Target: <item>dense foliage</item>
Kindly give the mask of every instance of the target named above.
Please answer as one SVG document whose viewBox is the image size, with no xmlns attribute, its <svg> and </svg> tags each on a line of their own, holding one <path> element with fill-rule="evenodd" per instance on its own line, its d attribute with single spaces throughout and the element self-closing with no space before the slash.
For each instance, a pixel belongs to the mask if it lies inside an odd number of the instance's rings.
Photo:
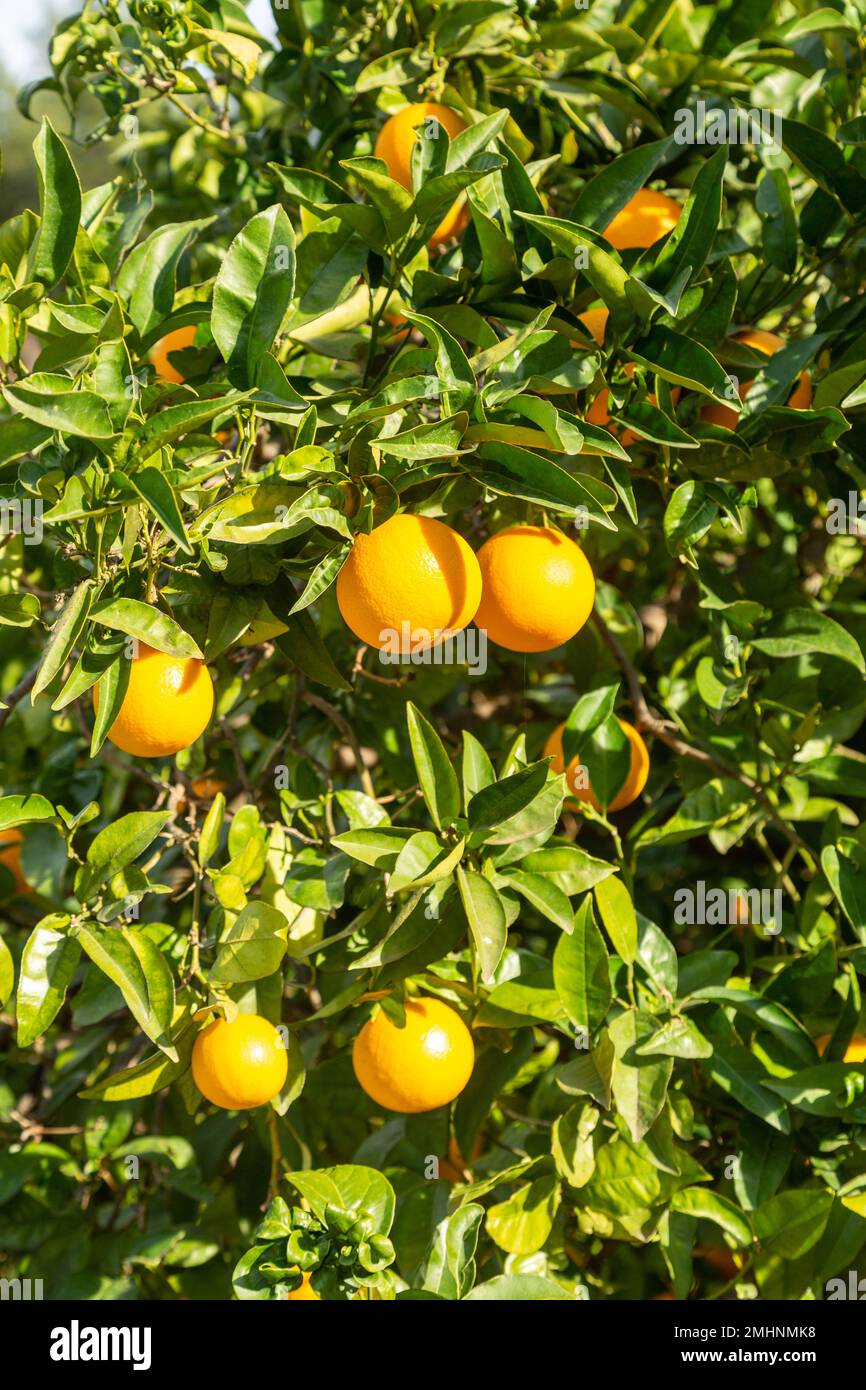
<svg viewBox="0 0 866 1390">
<path fill-rule="evenodd" d="M 63 100 L 69 125 L 37 127 L 40 207 L 0 224 L 0 695 L 0 833 L 19 828 L 22 883 L 1 863 L 0 1257 L 3 1274 L 44 1278 L 46 1298 L 284 1297 L 306 1270 L 322 1297 L 550 1298 L 819 1297 L 866 1244 L 866 1065 L 842 1060 L 859 1031 L 866 948 L 865 583 L 856 505 L 866 477 L 866 177 L 862 0 L 833 3 L 499 0 L 391 4 L 305 0 L 274 9 L 275 42 L 254 30 L 239 0 L 90 0 L 53 35 L 50 76 L 20 95 L 35 121 L 46 90 Z M 418 660 L 387 666 L 342 623 L 333 586 L 354 539 L 401 510 L 446 520 L 475 548 L 519 520 L 558 526 L 580 542 L 598 581 L 594 618 L 562 649 L 526 657 L 490 644 L 485 670 Z M 406 992 L 444 998 L 474 1030 L 476 1068 L 453 1108 L 402 1116 L 375 1106 L 352 1074 L 351 1041 L 376 1008 L 399 1021 Z M 210 664 L 217 706 L 206 734 L 172 760 L 135 760 L 105 740 L 125 696 L 135 642 Z M 190 1054 L 208 1004 L 260 1014 L 288 1028 L 289 1076 L 272 1107 L 215 1110 L 192 1084 Z M 652 768 L 641 800 L 616 814 L 573 805 L 542 751 L 559 722 L 609 806 L 627 773 L 614 710 L 644 732 Z M 372 155 L 385 116 L 423 99 L 461 111 L 469 129 L 417 143 L 409 192 Z M 617 251 L 600 235 L 637 189 L 663 186 L 685 209 L 673 233 L 645 249 Z M 698 104 L 777 115 L 780 141 L 678 139 Z M 110 141 L 116 177 L 81 190 L 75 146 Z M 171 382 L 154 369 L 152 349 L 177 328 L 195 329 Z M 466 194 L 471 224 L 440 251 L 426 244 L 457 196 Z M 737 405 L 730 376 L 753 380 L 736 432 L 703 417 L 708 404 Z M 754 326 L 786 338 L 771 359 L 733 337 Z M 242 642 L 264 608 L 287 629 L 270 642 Z M 600 302 L 610 311 L 602 346 L 577 316 Z M 584 418 L 602 385 L 608 387 L 608 426 Z M 813 384 L 809 409 L 786 405 L 804 370 Z M 747 891 L 782 907 L 757 922 Z"/>
</svg>

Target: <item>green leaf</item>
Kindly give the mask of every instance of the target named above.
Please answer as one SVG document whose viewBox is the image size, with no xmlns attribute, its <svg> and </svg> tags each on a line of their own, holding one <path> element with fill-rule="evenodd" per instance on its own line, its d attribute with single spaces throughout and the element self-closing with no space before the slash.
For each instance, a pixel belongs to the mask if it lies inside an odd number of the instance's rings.
<svg viewBox="0 0 866 1390">
<path fill-rule="evenodd" d="M 673 1066 L 672 1058 L 646 1063 L 636 1050 L 654 1028 L 652 1017 L 632 1009 L 621 1013 L 609 1026 L 608 1031 L 615 1050 L 611 1082 L 617 1110 L 624 1119 L 634 1142 L 641 1140 L 657 1119 L 664 1105 Z"/>
<path fill-rule="evenodd" d="M 231 379 L 245 386 L 254 383 L 259 361 L 270 351 L 292 299 L 295 269 L 294 234 L 286 213 L 278 203 L 254 216 L 235 237 L 224 258 L 215 282 L 211 326 L 214 338 L 228 366 Z"/>
<path fill-rule="evenodd" d="M 463 742 L 461 770 L 462 774 L 463 800 L 464 807 L 468 807 L 470 800 L 481 790 L 492 785 L 496 779 L 492 763 L 485 749 L 469 731 L 464 729 L 462 734 Z"/>
<path fill-rule="evenodd" d="M 563 935 L 557 942 L 553 957 L 553 975 L 557 993 L 575 1027 L 591 1033 L 604 1021 L 612 999 L 608 956 L 603 939 L 594 919 L 591 896 L 587 895 L 576 911 L 572 935 Z"/>
<path fill-rule="evenodd" d="M 28 1047 L 45 1032 L 62 1006 L 80 955 L 80 944 L 67 933 L 71 918 L 63 914 L 51 914 L 40 921 L 31 933 L 24 947 L 21 960 L 15 1010 L 17 1021 L 17 1042 L 19 1047 Z"/>
<path fill-rule="evenodd" d="M 157 650 L 179 658 L 202 658 L 202 653 L 196 642 L 171 618 L 161 610 L 135 599 L 119 598 L 98 603 L 91 611 L 91 619 L 103 626 L 123 633 Z"/>
<path fill-rule="evenodd" d="M 487 1231 L 498 1246 L 512 1255 L 530 1255 L 541 1249 L 550 1234 L 560 1199 L 560 1186 L 556 1175 L 548 1175 L 522 1185 L 506 1200 L 488 1209 L 486 1220 Z"/>
<path fill-rule="evenodd" d="M 637 952 L 638 930 L 634 906 L 628 890 L 620 878 L 611 876 L 596 884 L 594 891 L 603 924 L 617 953 L 623 961 L 629 964 L 634 961 Z"/>
<path fill-rule="evenodd" d="M 730 408 L 736 408 L 736 402 L 730 398 L 730 384 L 728 375 L 713 355 L 694 339 L 661 325 L 655 325 L 648 334 L 631 345 L 630 356 L 669 382 L 697 391 Z"/>
<path fill-rule="evenodd" d="M 71 378 L 50 373 L 32 373 L 12 385 L 3 385 L 3 395 L 13 411 L 50 430 L 90 440 L 110 438 L 115 432 L 106 403 L 92 391 L 74 390 Z M 52 508 L 44 513 L 43 519 L 49 523 L 52 519 Z"/>
<path fill-rule="evenodd" d="M 13 993 L 15 982 L 15 967 L 13 958 L 5 939 L 0 936 L 0 1008 L 4 1007 Z"/>
<path fill-rule="evenodd" d="M 467 810 L 467 816 L 471 830 L 476 832 L 497 827 L 529 806 L 547 781 L 548 769 L 545 761 L 531 765 L 526 769 L 480 790 L 470 800 Z"/>
<path fill-rule="evenodd" d="M 90 958 L 119 988 L 128 1007 L 141 1028 L 171 1061 L 178 1061 L 178 1053 L 170 1038 L 171 1025 L 175 1006 L 173 977 L 166 959 L 152 940 L 141 931 L 115 928 L 100 929 L 79 925 L 73 929 L 76 938 Z"/>
<path fill-rule="evenodd" d="M 45 646 L 37 677 L 32 692 L 33 701 L 49 685 L 65 664 L 86 621 L 93 596 L 93 583 L 89 580 L 85 580 L 74 589 L 53 626 L 48 641 Z"/>
<path fill-rule="evenodd" d="M 31 249 L 27 278 L 40 282 L 49 290 L 62 278 L 71 258 L 81 217 L 81 190 L 77 174 L 64 144 L 47 118 L 43 118 L 42 126 L 33 144 L 38 176 L 41 217 L 37 235 Z"/>
<path fill-rule="evenodd" d="M 375 1234 L 388 1235 L 394 1218 L 395 1196 L 391 1183 L 379 1172 L 366 1166 L 353 1164 L 319 1169 L 307 1172 L 290 1172 L 284 1176 L 284 1181 L 299 1192 L 307 1201 L 313 1214 L 322 1222 L 326 1222 L 330 1209 L 337 1208 L 357 1219 L 369 1218 Z"/>
<path fill-rule="evenodd" d="M 673 1210 L 688 1215 L 713 1222 L 733 1238 L 739 1246 L 748 1247 L 753 1243 L 753 1235 L 748 1219 L 731 1200 L 720 1194 L 698 1187 L 688 1187 L 674 1194 L 671 1204 Z"/>
<path fill-rule="evenodd" d="M 787 1260 L 798 1260 L 819 1241 L 827 1224 L 834 1199 L 831 1192 L 815 1188 L 805 1188 L 776 1194 L 758 1207 L 753 1216 L 755 1232 L 764 1250 Z"/>
<path fill-rule="evenodd" d="M 272 974 L 279 968 L 286 951 L 288 923 L 283 913 L 261 901 L 250 901 L 242 910 L 220 941 L 215 961 L 208 973 L 208 979 L 217 984 L 228 984 L 261 979 Z"/>
<path fill-rule="evenodd" d="M 57 813 L 53 805 L 43 796 L 36 794 L 15 794 L 0 797 L 0 832 L 11 826 L 17 826 L 28 823 L 57 820 Z"/>
<path fill-rule="evenodd" d="M 141 336 L 148 334 L 168 317 L 174 305 L 176 275 L 179 261 L 199 233 L 211 225 L 213 217 L 179 223 L 166 223 L 160 226 L 130 252 L 117 278 L 117 290 L 128 306 L 129 317 Z"/>
<path fill-rule="evenodd" d="M 552 1280 L 541 1276 L 530 1274 L 499 1275 L 478 1285 L 465 1297 L 464 1301 L 574 1301 L 574 1295 Z"/>
<path fill-rule="evenodd" d="M 567 896 L 554 882 L 542 875 L 509 868 L 505 875 L 508 887 L 514 889 L 543 916 L 552 922 L 564 933 L 571 933 L 574 925 L 574 916 Z"/>
<path fill-rule="evenodd" d="M 163 473 L 156 467 L 147 467 L 128 475 L 128 483 L 137 492 L 168 534 L 185 553 L 192 554 L 193 549 L 187 536 L 179 504 L 173 488 Z"/>
<path fill-rule="evenodd" d="M 468 1203 L 437 1224 L 427 1259 L 423 1285 L 424 1289 L 447 1299 L 462 1299 L 474 1286 L 476 1270 L 475 1256 L 481 1224 L 485 1214 L 483 1207 L 475 1203 Z"/>
<path fill-rule="evenodd" d="M 752 645 L 758 650 L 776 658 L 785 658 L 815 652 L 835 657 L 853 666 L 862 673 L 866 670 L 863 653 L 857 641 L 848 631 L 824 613 L 817 610 L 801 608 L 789 608 L 774 616 L 763 630 L 761 635 L 752 639 Z"/>
<path fill-rule="evenodd" d="M 506 916 L 499 895 L 487 877 L 473 871 L 457 868 L 457 879 L 461 900 L 479 963 L 482 978 L 486 984 L 491 981 L 505 949 L 507 934 Z"/>
<path fill-rule="evenodd" d="M 460 811 L 460 793 L 456 775 L 450 759 L 437 733 L 429 722 L 413 703 L 409 702 L 407 706 L 407 719 L 410 743 L 421 790 L 432 819 L 437 828 L 442 829 L 453 823 Z"/>
<path fill-rule="evenodd" d="M 121 870 L 134 862 L 152 843 L 173 817 L 173 810 L 151 812 L 135 812 L 121 817 L 99 832 L 88 849 L 85 865 L 78 870 L 75 883 L 75 892 L 81 901 L 86 901 L 94 891 Z"/>
</svg>

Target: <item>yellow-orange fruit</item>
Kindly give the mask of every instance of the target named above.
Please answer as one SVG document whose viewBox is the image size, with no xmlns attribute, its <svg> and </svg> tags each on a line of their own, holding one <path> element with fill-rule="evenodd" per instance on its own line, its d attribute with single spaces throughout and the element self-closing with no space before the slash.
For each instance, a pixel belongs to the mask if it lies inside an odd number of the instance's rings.
<svg viewBox="0 0 866 1390">
<path fill-rule="evenodd" d="M 516 652 L 540 652 L 554 649 L 571 639 L 585 624 L 593 608 L 596 584 L 589 563 L 581 549 L 566 534 L 549 527 L 517 525 L 494 534 L 477 552 L 482 578 L 482 596 L 475 615 L 476 626 L 486 631 L 490 641 Z"/>
<path fill-rule="evenodd" d="M 405 1001 L 406 1025 L 399 1029 L 381 1008 L 364 1026 L 355 1039 L 352 1058 L 355 1074 L 363 1090 L 380 1106 L 399 1113 L 422 1113 L 450 1103 L 466 1086 L 474 1066 L 474 1046 L 471 1034 L 456 1011 L 440 1000 L 425 997 Z"/>
<path fill-rule="evenodd" d="M 464 131 L 468 125 L 461 116 L 451 108 L 435 102 L 409 104 L 387 120 L 379 133 L 374 150 L 375 155 L 386 163 L 390 177 L 411 192 L 411 153 L 418 135 L 417 128 L 422 126 L 422 138 L 427 138 L 423 133 L 436 131 L 438 123 L 452 139 Z M 428 244 L 433 250 L 460 234 L 468 226 L 469 216 L 465 201 L 461 198 L 453 204 L 429 238 Z"/>
<path fill-rule="evenodd" d="M 0 861 L 12 874 L 14 881 L 14 895 L 22 895 L 31 892 L 30 888 L 22 873 L 20 861 L 20 846 L 23 839 L 22 832 L 16 827 L 10 827 L 0 831 Z"/>
<path fill-rule="evenodd" d="M 287 1053 L 279 1030 L 265 1018 L 256 1015 L 240 1013 L 230 1023 L 220 1017 L 204 1028 L 196 1038 L 192 1055 L 192 1071 L 195 1084 L 204 1097 L 218 1107 L 231 1110 L 255 1108 L 274 1098 L 283 1087 L 288 1071 Z"/>
<path fill-rule="evenodd" d="M 866 1035 L 856 1035 L 849 1044 L 842 1060 L 846 1063 L 861 1063 L 866 1061 Z M 819 1055 L 823 1056 L 830 1041 L 830 1035 L 825 1035 L 818 1039 L 816 1045 Z"/>
<path fill-rule="evenodd" d="M 746 329 L 734 335 L 734 340 L 770 357 L 786 345 L 784 339 L 773 333 L 759 329 Z M 737 427 L 739 413 L 724 405 L 713 403 L 702 408 L 701 417 L 704 422 L 733 430 Z M 812 402 L 812 382 L 808 371 L 803 370 L 787 402 L 788 407 L 800 410 L 809 409 Z M 753 384 L 753 379 L 738 384 L 738 394 L 741 401 L 745 399 Z"/>
<path fill-rule="evenodd" d="M 170 361 L 169 354 L 192 346 L 196 335 L 195 325 L 188 325 L 174 330 L 157 342 L 151 350 L 150 357 L 158 376 L 163 379 L 175 383 L 184 382 L 184 377 L 177 367 Z"/>
<path fill-rule="evenodd" d="M 447 1158 L 439 1163 L 439 1177 L 451 1183 L 464 1182 L 464 1170 L 470 1168 L 472 1163 L 482 1153 L 484 1144 L 483 1135 L 477 1134 L 472 1144 L 469 1161 L 465 1159 L 460 1151 L 455 1136 L 451 1137 L 448 1148 Z"/>
<path fill-rule="evenodd" d="M 603 343 L 609 312 L 606 306 L 590 308 L 577 316 L 600 347 Z M 598 394 L 585 412 L 585 421 L 604 427 L 609 426 L 610 418 L 608 408 L 609 390 L 605 387 Z M 633 431 L 624 430 L 620 438 L 624 447 L 630 447 L 640 438 Z M 671 391 L 672 403 L 677 404 L 681 394 L 681 387 L 673 387 Z M 627 363 L 625 367 L 626 376 L 633 377 L 635 368 L 633 363 Z M 657 406 L 657 399 L 654 393 L 648 393 L 648 402 Z"/>
<path fill-rule="evenodd" d="M 670 232 L 676 226 L 683 208 L 664 193 L 645 188 L 639 190 L 616 215 L 604 231 L 603 236 L 618 251 L 636 248 L 645 249 Z"/>
<path fill-rule="evenodd" d="M 218 778 L 206 775 L 191 781 L 191 791 L 198 800 L 212 800 L 219 792 L 225 792 L 227 784 Z"/>
<path fill-rule="evenodd" d="M 631 747 L 631 762 L 625 782 L 608 807 L 609 812 L 619 811 L 633 802 L 642 792 L 647 780 L 649 771 L 649 754 L 644 740 L 635 728 L 624 720 L 618 720 Z M 552 756 L 551 770 L 559 775 L 566 771 L 566 783 L 577 801 L 589 804 L 597 811 L 601 810 L 601 804 L 592 789 L 591 784 L 584 787 L 578 774 L 581 768 L 580 756 L 573 757 L 565 770 L 562 740 L 564 724 L 560 724 L 549 736 L 544 747 L 544 756 Z"/>
<path fill-rule="evenodd" d="M 148 757 L 170 756 L 193 743 L 204 731 L 212 715 L 214 699 L 211 677 L 203 661 L 198 659 L 173 657 L 140 643 L 138 656 L 132 661 L 128 685 L 120 710 L 108 733 L 108 739 L 118 748 L 135 756 Z M 93 686 L 93 702 L 96 710 L 99 706 L 99 687 Z"/>
<path fill-rule="evenodd" d="M 294 1290 L 290 1291 L 287 1295 L 287 1301 L 321 1301 L 320 1297 L 312 1286 L 311 1279 L 311 1274 L 308 1272 L 302 1272 L 302 1283 Z"/>
<path fill-rule="evenodd" d="M 473 619 L 481 596 L 481 574 L 475 554 L 459 534 L 434 518 L 399 513 L 367 534 L 358 534 L 335 583 L 338 606 L 345 622 L 361 641 L 375 647 L 405 654 L 435 645 L 445 633 L 460 631 Z"/>
</svg>

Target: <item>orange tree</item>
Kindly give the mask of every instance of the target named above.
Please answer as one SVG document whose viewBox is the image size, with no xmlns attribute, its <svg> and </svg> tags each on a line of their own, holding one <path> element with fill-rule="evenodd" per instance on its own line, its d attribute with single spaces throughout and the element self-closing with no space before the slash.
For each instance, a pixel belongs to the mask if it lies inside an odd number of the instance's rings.
<svg viewBox="0 0 866 1390">
<path fill-rule="evenodd" d="M 20 95 L 35 120 L 47 95 L 66 112 L 34 137 L 40 204 L 0 225 L 0 682 L 2 731 L 0 1005 L 0 1257 L 8 1277 L 43 1277 L 47 1297 L 392 1298 L 817 1297 L 855 1262 L 866 1237 L 866 1121 L 860 983 L 866 964 L 863 561 L 858 519 L 866 397 L 861 3 L 722 3 L 307 3 L 274 8 L 275 38 L 257 33 L 239 0 L 91 0 L 54 34 L 50 75 Z M 82 190 L 75 147 L 106 140 L 117 177 Z"/>
</svg>

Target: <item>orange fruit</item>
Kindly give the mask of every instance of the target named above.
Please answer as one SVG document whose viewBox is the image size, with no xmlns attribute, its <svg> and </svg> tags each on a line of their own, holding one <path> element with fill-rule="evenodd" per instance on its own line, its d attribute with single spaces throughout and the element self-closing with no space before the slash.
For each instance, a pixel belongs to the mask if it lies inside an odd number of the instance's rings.
<svg viewBox="0 0 866 1390">
<path fill-rule="evenodd" d="M 381 1107 L 404 1114 L 430 1111 L 450 1103 L 466 1086 L 474 1066 L 474 1046 L 471 1033 L 455 1010 L 438 999 L 426 997 L 406 1000 L 406 1027 L 396 1027 L 381 1008 L 364 1026 L 355 1039 L 352 1058 L 355 1074 L 363 1090 Z"/>
<path fill-rule="evenodd" d="M 150 359 L 161 379 L 176 383 L 184 382 L 184 376 L 169 359 L 169 354 L 192 346 L 196 332 L 195 325 L 188 325 L 172 331 L 154 345 L 150 353 Z"/>
<path fill-rule="evenodd" d="M 223 780 L 206 775 L 191 781 L 191 790 L 196 798 L 203 800 L 212 800 L 217 794 L 226 790 L 227 785 Z"/>
<path fill-rule="evenodd" d="M 411 192 L 411 156 L 413 147 L 418 136 L 417 127 L 421 126 L 425 131 L 435 129 L 431 121 L 437 121 L 452 139 L 468 128 L 465 120 L 451 108 L 434 102 L 409 104 L 387 120 L 379 133 L 373 154 L 386 163 L 390 177 Z M 428 246 L 435 249 L 462 232 L 469 223 L 469 214 L 464 199 L 458 199 L 445 215 L 428 240 Z"/>
<path fill-rule="evenodd" d="M 734 335 L 734 340 L 765 354 L 769 357 L 785 346 L 785 340 L 773 333 L 759 329 L 746 329 Z M 705 422 L 734 430 L 737 425 L 740 415 L 729 407 L 715 403 L 703 407 L 701 417 Z M 812 402 L 812 382 L 808 371 L 803 370 L 787 402 L 788 407 L 800 410 L 808 409 Z M 738 394 L 742 402 L 753 384 L 753 379 L 738 384 Z"/>
<path fill-rule="evenodd" d="M 231 1110 L 248 1109 L 264 1104 L 280 1093 L 288 1072 L 288 1057 L 280 1032 L 272 1023 L 258 1015 L 239 1013 L 231 1023 L 220 1017 L 209 1024 L 196 1036 L 192 1056 L 193 1079 L 199 1091 L 216 1106 Z"/>
<path fill-rule="evenodd" d="M 856 1035 L 851 1041 L 844 1055 L 843 1062 L 848 1063 L 861 1063 L 866 1061 L 866 1035 Z M 816 1045 L 819 1055 L 823 1056 L 830 1039 L 830 1035 L 825 1035 L 818 1039 Z"/>
<path fill-rule="evenodd" d="M 363 643 L 403 654 L 433 646 L 443 634 L 463 629 L 473 618 L 481 597 L 481 574 L 476 556 L 463 538 L 442 522 L 422 516 L 398 514 L 366 534 L 358 534 L 336 581 L 337 602 L 344 621 Z"/>
<path fill-rule="evenodd" d="M 488 639 L 499 645 L 516 652 L 541 652 L 556 648 L 571 639 L 583 626 L 592 611 L 596 586 L 590 565 L 581 549 L 564 533 L 549 527 L 516 525 L 494 534 L 480 549 L 477 556 L 482 578 L 482 596 L 475 615 L 476 626 L 487 631 Z"/>
<path fill-rule="evenodd" d="M 589 309 L 577 316 L 600 347 L 603 343 L 609 312 L 606 305 Z M 585 413 L 585 421 L 604 427 L 608 426 L 610 419 L 608 408 L 609 391 L 604 387 L 595 398 Z M 628 448 L 640 439 L 633 431 L 624 430 L 621 437 L 621 443 Z M 674 404 L 679 400 L 682 388 L 672 387 L 671 398 Z M 633 363 L 627 363 L 625 367 L 626 376 L 633 377 L 635 368 Z M 654 393 L 648 393 L 648 399 L 651 404 L 657 405 L 657 399 Z"/>
<path fill-rule="evenodd" d="M 639 190 L 616 215 L 602 234 L 614 248 L 620 251 L 635 248 L 645 249 L 667 234 L 676 226 L 683 208 L 666 194 L 645 188 Z"/>
<path fill-rule="evenodd" d="M 640 734 L 628 723 L 620 719 L 619 723 L 625 734 L 631 747 L 631 763 L 625 782 L 608 807 L 608 811 L 618 811 L 629 805 L 640 795 L 647 781 L 649 770 L 649 754 L 645 743 Z M 567 784 L 577 801 L 590 804 L 596 811 L 601 810 L 601 806 L 590 785 L 584 787 L 579 783 L 577 775 L 581 766 L 579 755 L 569 762 L 566 776 Z M 562 737 L 565 724 L 561 724 L 549 735 L 544 748 L 544 756 L 552 756 L 551 770 L 559 775 L 565 770 Z"/>
<path fill-rule="evenodd" d="M 311 1282 L 311 1274 L 306 1271 L 302 1273 L 302 1282 L 298 1287 L 287 1294 L 287 1301 L 321 1301 L 320 1297 L 313 1288 Z"/>
<path fill-rule="evenodd" d="M 704 1260 L 713 1270 L 720 1277 L 727 1282 L 736 1277 L 740 1271 L 740 1266 L 734 1253 L 726 1246 L 718 1247 L 700 1247 L 695 1249 L 695 1254 Z"/>
<path fill-rule="evenodd" d="M 205 729 L 211 717 L 214 699 L 211 677 L 204 663 L 200 659 L 173 657 L 139 643 L 139 654 L 132 660 L 129 682 L 120 710 L 108 733 L 109 740 L 123 751 L 140 757 L 162 757 L 172 755 L 193 743 Z M 93 707 L 98 710 L 99 702 L 98 686 L 93 686 Z"/>
<path fill-rule="evenodd" d="M 22 872 L 20 862 L 20 846 L 23 839 L 22 833 L 17 827 L 10 827 L 0 831 L 0 861 L 12 874 L 14 881 L 14 895 L 21 895 L 31 892 L 30 888 Z"/>
<path fill-rule="evenodd" d="M 457 1144 L 456 1138 L 452 1136 L 449 1143 L 447 1158 L 439 1163 L 439 1177 L 451 1183 L 464 1182 L 464 1171 L 471 1167 L 471 1163 L 480 1155 L 483 1149 L 483 1136 L 478 1133 L 472 1143 L 470 1157 L 468 1161 L 464 1158 Z"/>
</svg>

